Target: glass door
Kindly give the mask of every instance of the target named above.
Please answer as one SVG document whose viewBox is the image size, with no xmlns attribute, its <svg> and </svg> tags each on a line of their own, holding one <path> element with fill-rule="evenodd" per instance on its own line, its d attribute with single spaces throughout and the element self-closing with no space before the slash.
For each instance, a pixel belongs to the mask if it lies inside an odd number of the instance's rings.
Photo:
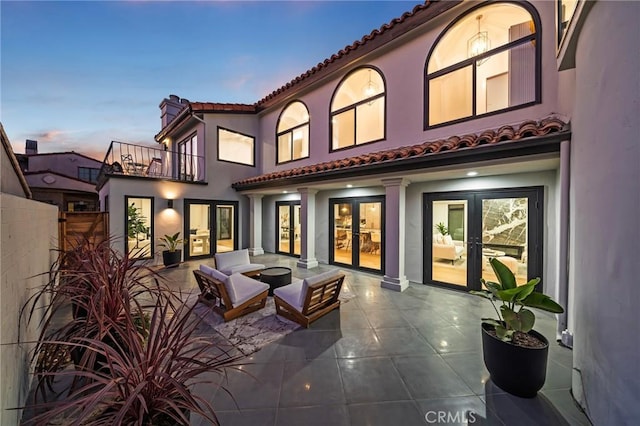
<svg viewBox="0 0 640 426">
<path fill-rule="evenodd" d="M 367 197 L 365 198 L 339 199 L 331 200 L 331 208 L 330 213 L 333 226 L 330 259 L 330 263 L 350 266 L 360 269 L 382 272 L 384 240 L 383 221 L 384 223 L 383 197 Z"/>
<path fill-rule="evenodd" d="M 496 257 L 513 272 L 520 286 L 533 277 L 542 276 L 542 210 L 543 188 L 531 188 L 449 193 L 425 194 L 425 227 L 424 268 L 425 282 L 466 289 L 481 289 L 480 277 L 490 281 L 498 281 L 488 260 Z"/>
<path fill-rule="evenodd" d="M 237 248 L 237 215 L 238 203 L 212 200 L 199 200 L 185 199 L 185 230 L 184 234 L 188 236 L 185 240 L 185 259 L 212 257 L 217 252 L 231 251 Z"/>
<path fill-rule="evenodd" d="M 299 201 L 283 201 L 281 202 L 276 202 L 277 219 L 276 230 L 277 252 L 281 254 L 299 256 L 301 251 L 300 217 L 301 207 Z"/>
</svg>

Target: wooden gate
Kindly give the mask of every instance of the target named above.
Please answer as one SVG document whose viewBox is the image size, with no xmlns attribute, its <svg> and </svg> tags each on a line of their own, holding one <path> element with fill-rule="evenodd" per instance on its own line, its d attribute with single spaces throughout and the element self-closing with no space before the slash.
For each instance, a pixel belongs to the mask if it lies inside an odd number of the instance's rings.
<svg viewBox="0 0 640 426">
<path fill-rule="evenodd" d="M 109 238 L 108 219 L 108 212 L 60 212 L 59 217 L 59 241 L 61 242 L 60 249 L 66 251 L 70 249 L 80 241 L 88 239 L 94 243 L 98 243 Z"/>
</svg>

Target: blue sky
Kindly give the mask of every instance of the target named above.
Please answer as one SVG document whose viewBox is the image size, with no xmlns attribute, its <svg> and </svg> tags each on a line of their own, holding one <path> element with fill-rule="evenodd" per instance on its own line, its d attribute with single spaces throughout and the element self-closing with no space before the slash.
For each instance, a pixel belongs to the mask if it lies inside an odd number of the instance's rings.
<svg viewBox="0 0 640 426">
<path fill-rule="evenodd" d="M 253 103 L 275 90 L 355 41 L 413 8 L 419 1 L 139 1 L 12 1 L 0 0 L 0 119 L 16 152 L 24 152 L 25 139 L 38 139 L 39 152 L 77 151 L 102 159 L 112 140 L 151 144 L 154 136 L 160 129 L 160 102 L 171 93 L 192 101 Z"/>
</svg>

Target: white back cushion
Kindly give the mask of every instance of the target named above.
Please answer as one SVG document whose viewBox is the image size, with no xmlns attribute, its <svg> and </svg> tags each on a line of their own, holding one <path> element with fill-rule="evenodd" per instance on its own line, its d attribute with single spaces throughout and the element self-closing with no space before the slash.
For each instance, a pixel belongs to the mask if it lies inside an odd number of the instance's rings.
<svg viewBox="0 0 640 426">
<path fill-rule="evenodd" d="M 443 243 L 447 245 L 453 245 L 452 235 L 445 235 L 443 239 Z"/>
<path fill-rule="evenodd" d="M 303 305 L 305 301 L 307 290 L 309 286 L 329 279 L 336 278 L 340 275 L 340 270 L 332 270 L 326 272 L 315 275 L 304 279 L 303 282 L 300 293 L 299 301 L 299 305 Z"/>
<path fill-rule="evenodd" d="M 235 300 L 236 296 L 233 290 L 233 287 L 229 285 L 229 277 L 225 274 L 218 270 L 210 267 L 206 265 L 201 264 L 199 267 L 200 271 L 206 274 L 223 283 L 232 302 Z"/>
</svg>

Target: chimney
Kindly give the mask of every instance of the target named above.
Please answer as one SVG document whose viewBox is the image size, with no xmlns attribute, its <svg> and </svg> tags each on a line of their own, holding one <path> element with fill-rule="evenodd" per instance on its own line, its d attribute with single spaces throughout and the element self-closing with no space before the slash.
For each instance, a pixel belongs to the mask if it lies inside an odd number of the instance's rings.
<svg viewBox="0 0 640 426">
<path fill-rule="evenodd" d="M 169 98 L 164 98 L 160 105 L 161 113 L 161 127 L 162 129 L 168 125 L 177 115 L 181 111 L 184 106 L 181 102 L 179 97 L 175 95 L 170 95 Z"/>
<path fill-rule="evenodd" d="M 37 140 L 31 140 L 27 139 L 26 141 L 25 148 L 25 154 L 28 155 L 33 155 L 38 154 Z"/>
</svg>

